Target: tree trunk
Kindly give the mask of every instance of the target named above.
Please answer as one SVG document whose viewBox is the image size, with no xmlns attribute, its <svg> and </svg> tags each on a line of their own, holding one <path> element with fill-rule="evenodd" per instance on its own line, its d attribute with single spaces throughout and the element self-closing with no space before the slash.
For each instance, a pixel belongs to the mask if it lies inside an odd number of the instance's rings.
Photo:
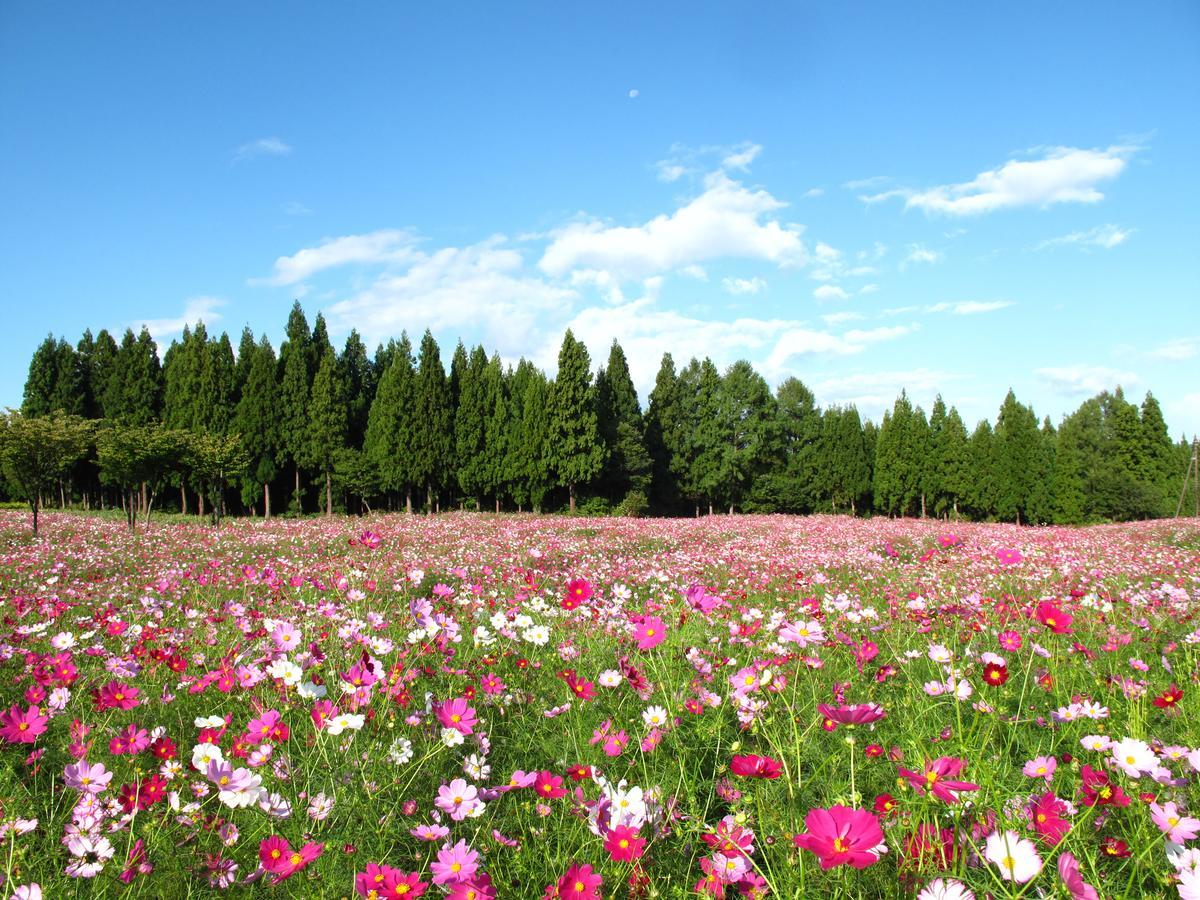
<svg viewBox="0 0 1200 900">
<path fill-rule="evenodd" d="M 575 484 L 570 482 L 569 487 L 569 510 L 571 515 L 574 515 L 576 510 L 576 503 Z"/>
<path fill-rule="evenodd" d="M 427 482 L 427 515 L 432 514 L 433 510 L 433 501 L 432 484 Z"/>
<path fill-rule="evenodd" d="M 187 502 L 186 487 L 184 482 L 181 478 L 180 485 L 180 495 L 181 515 L 187 515 Z"/>
<path fill-rule="evenodd" d="M 38 518 L 39 508 L 39 504 L 36 498 L 31 504 L 33 521 L 33 533 L 34 537 L 37 537 L 39 532 L 39 523 Z"/>
<path fill-rule="evenodd" d="M 495 503 L 495 511 L 498 515 L 501 511 L 501 502 L 499 497 L 497 496 Z"/>
<path fill-rule="evenodd" d="M 271 518 L 270 491 L 270 486 L 269 482 L 264 482 L 264 518 L 268 520 Z"/>
<path fill-rule="evenodd" d="M 926 498 L 924 492 L 922 492 L 921 497 L 921 517 L 922 519 L 926 518 Z"/>
<path fill-rule="evenodd" d="M 852 516 L 856 516 L 856 502 L 854 498 L 851 498 L 851 506 Z"/>
<path fill-rule="evenodd" d="M 700 511 L 700 507 L 698 503 L 694 506 L 694 517 L 699 519 Z"/>
<path fill-rule="evenodd" d="M 327 470 L 326 473 L 326 517 L 332 517 L 332 495 L 331 472 Z"/>
<path fill-rule="evenodd" d="M 147 486 L 146 481 L 141 483 L 140 508 L 144 515 L 147 514 L 148 509 Z"/>
<path fill-rule="evenodd" d="M 406 514 L 410 516 L 412 515 L 412 491 L 411 487 L 406 487 Z"/>
<path fill-rule="evenodd" d="M 302 501 L 300 491 L 300 476 L 298 462 L 294 464 L 294 495 L 297 512 L 298 513 L 302 514 Z"/>
<path fill-rule="evenodd" d="M 714 514 L 714 510 L 713 503 L 709 500 L 708 509 L 708 515 L 711 516 Z"/>
<path fill-rule="evenodd" d="M 958 518 L 957 499 L 955 499 L 953 505 L 953 517 L 956 522 Z"/>
<path fill-rule="evenodd" d="M 728 510 L 728 515 L 732 516 L 734 513 L 734 505 L 731 503 Z"/>
<path fill-rule="evenodd" d="M 66 509 L 66 502 L 65 498 L 64 485 L 62 480 L 59 480 L 60 505 L 60 509 Z"/>
<path fill-rule="evenodd" d="M 198 497 L 198 517 L 203 518 L 205 514 L 205 495 L 203 490 L 197 491 Z"/>
</svg>

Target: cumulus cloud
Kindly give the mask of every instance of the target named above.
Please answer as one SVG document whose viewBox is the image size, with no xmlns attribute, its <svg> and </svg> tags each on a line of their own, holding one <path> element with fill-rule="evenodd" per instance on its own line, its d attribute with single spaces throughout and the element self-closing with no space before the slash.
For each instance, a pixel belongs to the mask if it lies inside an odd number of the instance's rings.
<svg viewBox="0 0 1200 900">
<path fill-rule="evenodd" d="M 1104 224 L 1085 231 L 1077 231 L 1058 237 L 1040 242 L 1034 249 L 1041 250 L 1062 246 L 1076 246 L 1085 250 L 1093 248 L 1098 248 L 1107 250 L 1112 249 L 1122 244 L 1134 233 L 1134 229 L 1123 229 L 1113 224 Z"/>
<path fill-rule="evenodd" d="M 572 288 L 552 284 L 524 273 L 524 262 L 519 252 L 506 246 L 500 237 L 469 246 L 443 248 L 429 254 L 414 252 L 410 263 L 380 275 L 371 285 L 327 309 L 332 330 L 359 329 L 370 343 L 396 336 L 406 329 L 415 334 L 428 328 L 455 334 L 468 330 L 481 332 L 489 346 L 514 357 L 528 351 L 529 336 L 539 333 L 544 323 L 561 321 L 578 293 Z"/>
<path fill-rule="evenodd" d="M 576 269 L 604 270 L 621 279 L 636 279 L 720 258 L 756 259 L 771 262 L 782 268 L 804 265 L 806 257 L 800 226 L 782 225 L 771 216 L 786 205 L 764 190 L 750 189 L 719 171 L 705 176 L 704 192 L 670 214 L 660 215 L 640 226 L 608 226 L 598 221 L 572 223 L 555 232 L 539 263 L 540 270 L 553 277 L 560 277 Z"/>
<path fill-rule="evenodd" d="M 927 248 L 919 244 L 910 245 L 909 252 L 901 262 L 901 269 L 905 268 L 911 264 L 918 264 L 925 263 L 932 264 L 940 261 L 944 257 L 941 252 Z"/>
<path fill-rule="evenodd" d="M 1105 367 L 1081 364 L 1066 366 L 1040 368 L 1034 371 L 1039 380 L 1056 393 L 1070 397 L 1096 394 L 1119 386 L 1126 387 L 1140 384 L 1140 379 L 1135 373 L 1120 371 Z"/>
<path fill-rule="evenodd" d="M 271 136 L 247 142 L 234 149 L 233 156 L 233 162 L 241 162 L 265 156 L 280 156 L 289 155 L 292 151 L 292 147 L 278 137 Z"/>
<path fill-rule="evenodd" d="M 980 173 L 968 182 L 936 186 L 925 190 L 902 188 L 860 197 L 864 202 L 875 203 L 894 198 L 904 199 L 905 207 L 954 216 L 976 215 L 1003 209 L 1029 206 L 1046 207 L 1060 203 L 1096 203 L 1105 196 L 1097 186 L 1120 175 L 1138 148 L 1134 146 L 1111 146 L 1104 149 L 1087 149 L 1068 147 L 1054 147 L 1042 150 L 1040 158 L 1011 160 L 998 167 Z"/>
<path fill-rule="evenodd" d="M 274 274 L 267 279 L 253 279 L 250 283 L 280 286 L 295 284 L 324 270 L 349 264 L 391 264 L 415 261 L 420 257 L 415 248 L 418 238 L 410 231 L 398 229 L 384 229 L 364 234 L 327 238 L 314 247 L 302 249 L 294 255 L 278 257 L 274 264 Z"/>
<path fill-rule="evenodd" d="M 758 294 L 767 288 L 767 282 L 758 276 L 750 279 L 738 278 L 722 278 L 722 287 L 726 292 L 733 295 Z"/>
<path fill-rule="evenodd" d="M 174 317 L 141 320 L 128 324 L 137 332 L 143 325 L 147 328 L 155 342 L 161 346 L 166 340 L 182 333 L 185 326 L 193 325 L 199 321 L 204 321 L 206 325 L 213 324 L 222 318 L 219 308 L 226 305 L 226 301 L 218 296 L 199 295 L 186 299 L 181 315 Z"/>
<path fill-rule="evenodd" d="M 860 372 L 818 380 L 810 385 L 820 405 L 854 405 L 864 417 L 879 421 L 884 411 L 891 409 L 902 388 L 916 403 L 943 391 L 943 385 L 958 378 L 951 373 L 922 367 L 910 370 L 867 372 Z"/>
<path fill-rule="evenodd" d="M 842 288 L 837 286 L 826 284 L 818 286 L 814 291 L 813 296 L 818 300 L 824 301 L 831 300 L 845 300 L 849 298 L 850 294 Z"/>
<path fill-rule="evenodd" d="M 762 146 L 755 144 L 748 144 L 725 156 L 722 161 L 722 167 L 728 169 L 738 169 L 744 171 L 748 170 L 749 165 L 755 160 L 762 150 Z"/>
</svg>

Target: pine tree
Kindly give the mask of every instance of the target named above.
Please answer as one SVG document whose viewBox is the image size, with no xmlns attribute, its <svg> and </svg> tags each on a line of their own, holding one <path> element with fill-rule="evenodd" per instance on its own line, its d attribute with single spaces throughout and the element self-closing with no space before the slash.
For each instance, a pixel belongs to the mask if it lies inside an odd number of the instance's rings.
<svg viewBox="0 0 1200 900">
<path fill-rule="evenodd" d="M 944 399 L 938 394 L 931 409 L 928 425 L 928 452 L 924 461 L 922 491 L 924 496 L 923 505 L 939 516 L 948 504 L 945 480 L 945 448 L 947 420 L 948 415 Z"/>
<path fill-rule="evenodd" d="M 119 348 L 111 334 L 103 328 L 96 337 L 91 374 L 92 379 L 90 392 L 94 399 L 99 413 L 99 418 L 116 419 L 120 409 L 118 366 Z"/>
<path fill-rule="evenodd" d="M 417 416 L 417 378 L 411 346 L 407 334 L 403 333 L 400 341 L 392 345 L 388 355 L 390 365 L 383 375 L 368 414 L 368 421 L 364 442 L 364 451 L 378 474 L 380 487 L 390 495 L 401 494 L 405 497 L 406 511 L 412 514 L 412 491 L 417 482 L 413 448 L 419 423 Z"/>
<path fill-rule="evenodd" d="M 374 370 L 367 355 L 366 348 L 357 331 L 352 328 L 339 358 L 342 378 L 345 384 L 347 401 L 347 443 L 350 448 L 358 449 L 363 446 L 369 411 L 375 390 Z"/>
<path fill-rule="evenodd" d="M 162 384 L 161 367 L 155 343 L 144 325 L 136 339 L 131 329 L 126 331 L 116 361 L 116 390 L 119 405 L 116 419 L 124 424 L 137 426 L 146 425 L 159 419 L 161 414 Z"/>
<path fill-rule="evenodd" d="M 724 497 L 730 513 L 745 500 L 754 481 L 770 469 L 782 456 L 782 439 L 777 404 L 765 380 L 756 372 L 748 361 L 740 360 L 731 365 L 721 380 L 718 392 L 718 414 L 722 422 L 722 429 L 728 436 L 728 441 L 722 445 L 720 472 Z"/>
<path fill-rule="evenodd" d="M 994 447 L 995 439 L 990 422 L 981 419 L 971 436 L 969 449 L 970 456 L 971 486 L 969 494 L 969 504 L 975 518 L 984 519 L 996 514 L 997 472 Z"/>
<path fill-rule="evenodd" d="M 419 354 L 416 394 L 416 420 L 420 425 L 413 434 L 414 483 L 425 486 L 428 512 L 433 513 L 435 492 L 451 483 L 454 454 L 454 402 L 441 357 L 439 347 L 431 332 L 427 330 L 422 338 Z"/>
<path fill-rule="evenodd" d="M 256 354 L 257 342 L 251 329 L 246 325 L 241 335 L 237 352 L 234 373 L 232 395 L 232 403 L 235 408 L 241 397 L 249 377 L 249 373 Z"/>
<path fill-rule="evenodd" d="M 965 425 L 956 408 L 952 406 L 946 416 L 944 425 L 940 432 L 939 445 L 937 456 L 941 471 L 939 499 L 934 511 L 939 515 L 952 516 L 956 521 L 960 513 L 960 506 L 965 506 L 970 492 L 971 470 L 970 443 Z"/>
<path fill-rule="evenodd" d="M 272 345 L 264 333 L 256 346 L 246 351 L 249 368 L 234 415 L 231 430 L 240 436 L 248 457 L 247 469 L 241 483 L 241 498 L 247 506 L 255 505 L 261 495 L 263 501 L 265 518 L 271 518 L 270 484 L 278 475 L 277 462 L 281 447 L 281 438 L 279 416 L 279 388 L 277 380 L 277 362 Z"/>
<path fill-rule="evenodd" d="M 37 417 L 46 415 L 53 411 L 52 403 L 57 379 L 57 361 L 56 342 L 53 335 L 48 335 L 35 351 L 30 362 L 21 410 L 22 414 L 27 417 Z"/>
<path fill-rule="evenodd" d="M 678 467 L 676 459 L 682 452 L 683 431 L 681 424 L 678 383 L 673 359 L 669 353 L 664 353 L 649 400 L 645 423 L 645 441 L 651 463 L 650 499 L 651 505 L 661 511 L 674 512 L 682 499 L 675 473 Z"/>
<path fill-rule="evenodd" d="M 729 420 L 721 416 L 721 376 L 711 360 L 707 358 L 697 364 L 694 359 L 680 376 L 681 394 L 688 425 L 684 446 L 683 460 L 687 467 L 681 478 L 685 495 L 698 506 L 706 504 L 711 515 L 714 503 L 724 500 L 724 490 L 728 481 L 722 466 L 726 447 L 732 438 Z"/>
<path fill-rule="evenodd" d="M 525 398 L 534 369 L 531 363 L 521 358 L 515 369 L 506 374 L 507 414 L 505 420 L 504 457 L 501 462 L 505 492 L 516 505 L 519 513 L 529 502 L 529 491 L 521 460 L 521 445 L 524 439 L 522 432 Z"/>
<path fill-rule="evenodd" d="M 647 468 L 649 456 L 645 445 L 644 424 L 625 354 L 619 343 L 614 339 L 606 365 L 597 375 L 595 387 L 598 427 L 607 455 L 607 461 L 600 477 L 600 493 L 615 502 L 619 501 L 632 490 L 645 495 L 649 484 Z"/>
<path fill-rule="evenodd" d="M 333 516 L 332 477 L 337 452 L 345 445 L 347 423 L 345 390 L 336 356 L 331 347 L 326 346 L 312 386 L 309 408 L 310 425 L 307 461 L 324 475 L 326 516 Z"/>
<path fill-rule="evenodd" d="M 1148 391 L 1141 406 L 1141 449 L 1140 456 L 1142 463 L 1141 479 L 1156 493 L 1155 516 L 1171 516 L 1174 512 L 1180 487 L 1180 474 L 1182 470 L 1177 468 L 1175 462 L 1175 446 L 1172 442 L 1158 402 Z"/>
<path fill-rule="evenodd" d="M 459 403 L 455 413 L 454 434 L 457 484 L 462 494 L 475 500 L 476 509 L 480 508 L 482 495 L 487 487 L 485 447 L 485 422 L 487 417 L 485 374 L 489 359 L 481 346 L 476 346 L 471 352 L 468 366 L 461 374 L 459 386 Z"/>
<path fill-rule="evenodd" d="M 284 457 L 291 462 L 294 475 L 294 488 L 290 508 L 296 513 L 303 512 L 300 469 L 307 452 L 308 436 L 308 407 L 311 385 L 315 368 L 311 335 L 301 304 L 296 300 L 289 316 L 285 339 L 280 352 L 280 438 Z"/>
<path fill-rule="evenodd" d="M 821 413 L 817 410 L 814 396 L 807 386 L 797 378 L 789 377 L 780 384 L 776 391 L 785 462 L 783 477 L 788 485 L 783 492 L 787 510 L 795 512 L 808 512 L 815 509 L 820 492 L 821 468 L 820 449 L 823 423 Z"/>
<path fill-rule="evenodd" d="M 550 445 L 551 385 L 544 373 L 532 368 L 522 402 L 521 438 L 517 458 L 516 474 L 524 480 L 524 490 L 534 511 L 540 513 L 552 483 L 551 454 Z"/>
<path fill-rule="evenodd" d="M 558 358 L 558 369 L 551 391 L 549 409 L 549 462 L 559 484 L 567 488 L 570 513 L 575 514 L 577 487 L 589 483 L 599 475 L 605 462 L 604 446 L 600 444 L 589 355 L 586 348 L 568 329 L 564 337 Z"/>
<path fill-rule="evenodd" d="M 483 373 L 484 448 L 483 493 L 493 496 L 496 513 L 501 511 L 502 498 L 506 492 L 506 474 L 504 466 L 506 454 L 508 403 L 503 367 L 499 355 L 493 355 Z"/>
</svg>

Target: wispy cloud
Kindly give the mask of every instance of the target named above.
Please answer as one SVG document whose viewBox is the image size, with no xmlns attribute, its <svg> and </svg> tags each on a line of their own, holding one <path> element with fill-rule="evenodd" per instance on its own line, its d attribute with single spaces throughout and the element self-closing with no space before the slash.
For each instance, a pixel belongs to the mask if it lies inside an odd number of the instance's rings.
<svg viewBox="0 0 1200 900">
<path fill-rule="evenodd" d="M 927 189 L 900 188 L 861 197 L 864 202 L 875 203 L 894 198 L 904 199 L 905 207 L 954 216 L 978 215 L 1002 209 L 1028 206 L 1045 207 L 1060 203 L 1096 203 L 1105 196 L 1097 186 L 1118 177 L 1139 148 L 1133 145 L 1116 145 L 1103 149 L 1088 149 L 1061 147 L 1043 149 L 1039 158 L 1011 160 L 995 168 L 980 173 L 968 182 L 942 185 Z"/>
<path fill-rule="evenodd" d="M 749 279 L 739 278 L 722 278 L 722 288 L 728 293 L 734 295 L 758 294 L 767 288 L 767 282 L 758 276 Z"/>
<path fill-rule="evenodd" d="M 1096 394 L 1120 386 L 1126 387 L 1140 384 L 1140 379 L 1135 373 L 1098 366 L 1082 364 L 1065 366 L 1040 368 L 1034 371 L 1037 378 L 1052 390 L 1061 395 L 1071 397 Z"/>
<path fill-rule="evenodd" d="M 312 214 L 312 210 L 303 203 L 296 201 L 290 201 L 282 205 L 282 210 L 286 215 L 293 216 L 304 216 Z"/>
<path fill-rule="evenodd" d="M 1200 356 L 1200 336 L 1191 336 L 1172 339 L 1153 349 L 1148 355 L 1155 358 L 1176 361 L 1181 361 L 1191 359 Z"/>
<path fill-rule="evenodd" d="M 976 301 L 944 302 L 931 305 L 925 308 L 928 313 L 940 313 L 944 312 L 956 315 L 972 315 L 992 312 L 1007 308 L 1013 305 L 1012 301 L 1002 300 L 995 301 Z"/>
<path fill-rule="evenodd" d="M 264 279 L 251 279 L 250 283 L 283 286 L 296 284 L 324 270 L 349 264 L 389 264 L 410 262 L 417 259 L 415 247 L 419 239 L 412 231 L 398 229 L 385 229 L 363 234 L 324 239 L 318 246 L 303 249 L 293 255 L 278 257 L 274 264 L 274 275 Z"/>
<path fill-rule="evenodd" d="M 219 308 L 226 305 L 226 301 L 219 297 L 204 295 L 189 297 L 185 302 L 183 311 L 179 316 L 166 318 L 144 319 L 129 323 L 129 327 L 137 331 L 143 326 L 147 328 L 155 342 L 161 346 L 166 340 L 182 333 L 185 326 L 193 325 L 198 321 L 204 321 L 206 325 L 210 325 L 222 319 Z"/>
<path fill-rule="evenodd" d="M 824 284 L 817 287 L 813 292 L 813 297 L 820 301 L 835 300 L 844 300 L 849 299 L 850 295 L 847 291 L 838 286 L 828 284 Z"/>
<path fill-rule="evenodd" d="M 279 138 L 272 136 L 244 143 L 235 149 L 233 155 L 233 162 L 237 163 L 265 156 L 283 156 L 291 154 L 292 150 L 291 146 Z"/>
<path fill-rule="evenodd" d="M 903 269 L 912 264 L 931 264 L 939 262 L 943 259 L 943 254 L 939 251 L 933 250 L 919 244 L 914 244 L 909 246 L 909 251 L 900 264 L 900 268 Z"/>
<path fill-rule="evenodd" d="M 1104 224 L 1085 231 L 1078 231 L 1040 242 L 1034 249 L 1041 250 L 1062 246 L 1076 246 L 1086 251 L 1095 248 L 1110 250 L 1122 244 L 1134 233 L 1135 229 L 1124 229 L 1114 224 Z"/>
</svg>

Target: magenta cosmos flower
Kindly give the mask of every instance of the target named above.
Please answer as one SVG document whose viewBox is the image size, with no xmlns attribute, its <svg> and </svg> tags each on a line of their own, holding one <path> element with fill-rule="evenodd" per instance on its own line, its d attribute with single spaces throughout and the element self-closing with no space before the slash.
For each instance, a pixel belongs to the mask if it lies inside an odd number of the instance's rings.
<svg viewBox="0 0 1200 900">
<path fill-rule="evenodd" d="M 870 724 L 883 718 L 887 714 L 881 705 L 874 703 L 866 703 L 864 704 L 856 704 L 833 706 L 826 704 L 818 704 L 817 708 L 821 715 L 834 722 L 845 725 L 857 725 Z"/>
<path fill-rule="evenodd" d="M 733 774 L 744 777 L 753 777 L 769 779 L 779 778 L 782 772 L 781 763 L 769 757 L 754 755 L 737 755 L 732 758 L 730 767 Z"/>
<path fill-rule="evenodd" d="M 462 839 L 452 846 L 447 843 L 439 850 L 437 860 L 431 863 L 432 881 L 436 884 L 454 884 L 470 881 L 477 872 L 479 853 L 468 846 Z"/>
<path fill-rule="evenodd" d="M 966 761 L 959 758 L 941 757 L 933 761 L 927 761 L 923 771 L 919 773 L 902 768 L 898 768 L 898 773 L 909 781 L 912 787 L 922 794 L 927 792 L 951 805 L 959 801 L 958 792 L 979 790 L 979 785 L 955 779 L 965 767 Z"/>
<path fill-rule="evenodd" d="M 557 882 L 557 897 L 564 899 L 569 898 L 576 900 L 599 900 L 599 890 L 603 882 L 602 877 L 593 871 L 592 867 L 586 864 L 580 865 L 576 864 L 571 866 L 563 876 Z"/>
<path fill-rule="evenodd" d="M 46 731 L 48 720 L 47 716 L 42 715 L 38 707 L 30 704 L 27 711 L 22 711 L 19 706 L 14 705 L 6 712 L 0 713 L 0 737 L 11 743 L 34 743 L 39 735 Z"/>
<path fill-rule="evenodd" d="M 866 811 L 836 805 L 828 809 L 817 808 L 809 811 L 805 818 L 807 833 L 793 836 L 795 846 L 812 851 L 818 858 L 823 869 L 847 864 L 859 869 L 872 865 L 879 858 L 875 850 L 885 840 L 877 817 Z"/>
<path fill-rule="evenodd" d="M 640 650 L 647 651 L 657 646 L 664 640 L 666 632 L 666 626 L 661 618 L 655 616 L 646 617 L 636 626 L 633 637 L 635 642 Z"/>
<path fill-rule="evenodd" d="M 478 723 L 475 710 L 462 698 L 455 698 L 439 706 L 437 712 L 438 719 L 444 727 L 454 729 L 465 735 L 472 735 L 474 726 Z"/>
</svg>

